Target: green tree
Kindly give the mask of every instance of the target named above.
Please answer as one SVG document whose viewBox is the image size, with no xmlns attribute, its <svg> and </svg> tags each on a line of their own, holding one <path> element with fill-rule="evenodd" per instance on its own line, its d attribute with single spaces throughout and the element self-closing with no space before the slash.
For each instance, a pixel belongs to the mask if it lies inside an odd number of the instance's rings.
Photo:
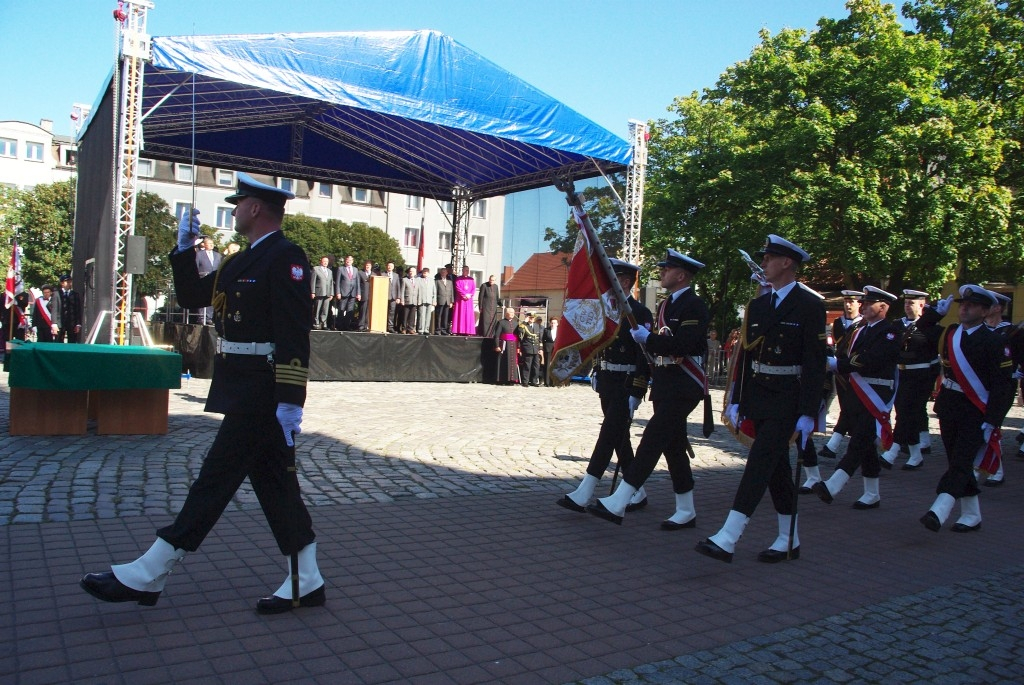
<svg viewBox="0 0 1024 685">
<path fill-rule="evenodd" d="M 15 236 L 23 250 L 22 271 L 26 287 L 39 287 L 45 284 L 56 285 L 61 274 L 71 271 L 75 199 L 73 181 L 64 181 L 59 183 L 37 185 L 32 191 L 7 190 L 0 198 L 0 213 L 2 217 L 5 242 L 8 246 Z"/>
<path fill-rule="evenodd" d="M 138 295 L 154 294 L 161 290 L 169 293 L 172 288 L 172 273 L 168 256 L 177 243 L 177 228 L 175 218 L 166 202 L 157 195 L 146 192 L 139 192 L 136 204 L 136 221 L 135 234 L 147 238 L 147 265 L 145 274 L 133 276 L 133 288 Z"/>
<path fill-rule="evenodd" d="M 622 250 L 624 235 L 624 224 L 623 217 L 611 189 L 606 185 L 600 186 L 589 186 L 577 191 L 582 204 L 594 227 L 600 242 L 610 257 L 617 257 Z M 561 230 L 546 226 L 543 239 L 548 242 L 552 254 L 566 253 L 570 255 L 574 252 L 579 229 L 571 216 Z M 620 198 L 625 196 L 624 178 L 618 175 L 611 177 Z"/>
<path fill-rule="evenodd" d="M 361 262 L 367 260 L 383 265 L 388 261 L 394 261 L 398 266 L 402 265 L 401 251 L 398 242 L 383 230 L 361 222 L 348 223 L 335 219 L 324 221 L 304 215 L 285 215 L 281 228 L 289 239 L 304 250 L 312 263 L 317 263 L 322 256 L 335 256 L 339 262 L 347 255 L 352 255 Z M 244 237 L 236 233 L 231 240 L 242 245 L 246 244 Z"/>
</svg>

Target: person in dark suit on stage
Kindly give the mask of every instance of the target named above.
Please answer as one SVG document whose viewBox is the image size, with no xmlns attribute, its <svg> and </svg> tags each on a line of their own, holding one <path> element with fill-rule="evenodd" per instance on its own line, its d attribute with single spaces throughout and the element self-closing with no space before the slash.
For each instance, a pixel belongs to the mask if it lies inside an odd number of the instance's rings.
<svg viewBox="0 0 1024 685">
<path fill-rule="evenodd" d="M 890 447 L 892 438 L 891 413 L 897 382 L 897 367 L 902 334 L 886 317 L 889 307 L 898 300 L 897 296 L 872 286 L 863 288 L 860 323 L 846 338 L 834 357 L 829 357 L 829 368 L 850 387 L 850 399 L 844 410 L 849 414 L 850 443 L 831 478 L 812 485 L 812 490 L 824 502 L 831 503 L 857 470 L 862 469 L 863 494 L 852 507 L 861 511 L 880 507 L 879 476 L 882 464 L 876 445 L 876 436 L 882 436 L 883 450 Z"/>
<path fill-rule="evenodd" d="M 344 258 L 344 264 L 338 268 L 335 276 L 334 289 L 336 302 L 338 306 L 338 313 L 336 326 L 337 330 L 345 331 L 356 330 L 355 314 L 357 299 L 360 294 L 360 276 L 354 266 L 354 257 L 349 255 Z"/>
<path fill-rule="evenodd" d="M 772 544 L 758 555 L 758 561 L 769 563 L 785 560 L 792 540 L 793 559 L 799 556 L 799 543 L 795 517 L 796 488 L 789 460 L 789 443 L 795 431 L 802 446 L 810 439 L 821 404 L 826 365 L 826 334 L 825 309 L 819 296 L 796 280 L 797 268 L 810 257 L 800 246 L 771 233 L 759 255 L 762 269 L 771 289 L 749 303 L 741 336 L 732 354 L 737 355 L 735 381 L 727 391 L 727 418 L 737 428 L 745 419 L 753 422 L 755 433 L 744 471 L 725 522 L 719 532 L 697 544 L 696 551 L 717 560 L 731 562 L 739 539 L 766 490 L 770 493 L 778 520 L 778 536 Z"/>
<path fill-rule="evenodd" d="M 548 374 L 548 366 L 552 357 L 554 345 L 557 337 L 558 321 L 558 317 L 551 317 L 548 321 L 548 325 L 543 328 L 542 333 L 542 345 L 543 355 L 541 372 L 545 386 L 552 386 L 550 378 Z"/>
<path fill-rule="evenodd" d="M 692 287 L 693 278 L 705 264 L 674 250 L 668 250 L 665 259 L 659 262 L 661 286 L 669 293 L 658 308 L 654 332 L 641 325 L 631 331 L 632 338 L 653 356 L 651 395 L 653 413 L 644 431 L 634 457 L 615 492 L 586 506 L 590 513 L 620 525 L 628 505 L 653 471 L 662 455 L 666 458 L 676 498 L 675 529 L 695 527 L 696 518 L 693 496 L 694 481 L 688 456 L 687 417 L 706 395 L 706 379 L 703 370 L 703 360 L 706 354 L 706 333 L 709 321 L 709 311 L 703 299 L 696 295 Z"/>
<path fill-rule="evenodd" d="M 446 267 L 442 267 L 435 278 L 436 298 L 436 326 L 435 330 L 438 335 L 450 335 L 452 306 L 454 301 L 454 293 L 453 282 Z"/>
<path fill-rule="evenodd" d="M 358 280 L 359 288 L 356 297 L 358 304 L 358 331 L 369 331 L 370 315 L 370 286 L 372 277 L 375 275 L 373 269 L 373 263 L 368 260 L 364 262 L 363 269 L 358 272 Z"/>
<path fill-rule="evenodd" d="M 83 307 L 81 294 L 72 288 L 72 280 L 70 274 L 63 274 L 60 278 L 60 289 L 58 293 L 61 301 L 61 311 L 60 328 L 57 335 L 56 342 L 79 343 L 82 324 Z"/>
<path fill-rule="evenodd" d="M 218 433 L 175 521 L 157 532 L 157 539 L 147 552 L 133 562 L 112 566 L 110 571 L 85 575 L 79 585 L 103 601 L 155 605 L 173 567 L 188 552 L 197 551 L 243 481 L 248 478 L 265 514 L 281 554 L 298 564 L 297 590 L 299 607 L 321 606 L 325 603 L 324 581 L 317 566 L 315 536 L 309 514 L 301 498 L 295 469 L 294 436 L 300 432 L 308 375 L 311 324 L 310 267 L 303 250 L 289 241 L 280 230 L 286 200 L 295 196 L 239 172 L 237 190 L 225 200 L 234 205 L 235 229 L 249 240 L 250 247 L 228 258 L 218 275 L 198 276 L 193 245 L 199 225 L 197 209 L 182 217 L 177 247 L 170 257 L 177 294 L 184 307 L 214 306 L 218 342 L 206 411 L 224 414 Z M 293 579 L 291 571 L 273 595 L 257 600 L 258 613 L 280 613 L 293 610 Z"/>
<path fill-rule="evenodd" d="M 36 341 L 41 342 L 54 342 L 59 331 L 59 326 L 61 319 L 61 303 L 60 298 L 53 295 L 53 287 L 45 284 L 41 289 L 41 297 L 35 299 L 32 309 L 32 323 L 36 331 Z"/>
</svg>

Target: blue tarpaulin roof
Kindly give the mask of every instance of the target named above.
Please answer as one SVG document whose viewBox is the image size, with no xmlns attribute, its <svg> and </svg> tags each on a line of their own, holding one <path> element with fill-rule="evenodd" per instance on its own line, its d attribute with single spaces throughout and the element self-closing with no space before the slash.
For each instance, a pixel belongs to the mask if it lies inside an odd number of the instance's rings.
<svg viewBox="0 0 1024 685">
<path fill-rule="evenodd" d="M 458 186 L 479 198 L 550 185 L 556 177 L 586 178 L 625 167 L 631 157 L 628 143 L 447 36 L 433 31 L 153 37 L 152 63 L 146 65 L 142 103 L 144 156 L 206 165 L 447 199 Z"/>
</svg>

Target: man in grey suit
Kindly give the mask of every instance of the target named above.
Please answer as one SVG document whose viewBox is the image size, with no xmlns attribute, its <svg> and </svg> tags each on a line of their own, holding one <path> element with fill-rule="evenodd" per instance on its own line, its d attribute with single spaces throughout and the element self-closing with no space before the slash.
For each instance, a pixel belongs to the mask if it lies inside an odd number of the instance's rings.
<svg viewBox="0 0 1024 685">
<path fill-rule="evenodd" d="M 394 262 L 386 262 L 386 271 L 383 275 L 389 279 L 388 296 L 387 333 L 396 333 L 396 318 L 398 309 L 402 304 L 402 280 L 399 274 L 394 271 L 395 266 Z"/>
<path fill-rule="evenodd" d="M 435 279 L 436 297 L 436 308 L 437 318 L 435 332 L 440 335 L 449 335 L 451 323 L 451 309 L 453 302 L 453 288 L 452 281 L 449 277 L 448 268 L 442 267 L 439 271 L 438 275 Z"/>
<path fill-rule="evenodd" d="M 196 251 L 196 262 L 200 278 L 204 277 L 216 271 L 219 267 L 224 256 L 215 249 L 214 241 L 207 236 L 202 239 L 201 249 Z M 199 323 L 205 325 L 212 322 L 213 318 L 213 311 L 212 307 L 207 307 L 196 310 L 199 315 Z"/>
<path fill-rule="evenodd" d="M 339 267 L 337 272 L 334 291 L 338 306 L 337 330 L 345 331 L 353 330 L 355 326 L 355 310 L 357 298 L 360 294 L 359 274 L 353 265 L 354 258 L 350 255 L 345 257 L 343 266 Z"/>
<path fill-rule="evenodd" d="M 326 329 L 331 299 L 334 294 L 334 282 L 329 264 L 328 256 L 322 256 L 319 264 L 312 269 L 311 278 L 311 296 L 314 301 L 313 314 L 314 312 L 313 327 L 317 330 Z"/>
<path fill-rule="evenodd" d="M 429 335 L 431 326 L 432 314 L 436 304 L 436 290 L 434 281 L 431 277 L 429 268 L 424 267 L 416 279 L 418 308 L 417 327 L 417 333 L 424 335 Z"/>
</svg>

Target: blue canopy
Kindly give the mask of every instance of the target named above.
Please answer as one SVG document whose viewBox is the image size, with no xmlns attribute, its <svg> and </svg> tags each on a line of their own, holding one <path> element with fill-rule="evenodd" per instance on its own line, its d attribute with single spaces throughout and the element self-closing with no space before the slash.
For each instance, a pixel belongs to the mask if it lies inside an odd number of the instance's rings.
<svg viewBox="0 0 1024 685">
<path fill-rule="evenodd" d="M 549 185 L 557 178 L 586 178 L 621 169 L 630 162 L 630 145 L 621 139 L 445 35 L 432 31 L 404 31 L 216 36 L 153 37 L 152 63 L 146 65 L 142 103 L 144 153 L 147 157 L 305 179 L 446 199 L 460 186 L 475 199 Z"/>
</svg>

